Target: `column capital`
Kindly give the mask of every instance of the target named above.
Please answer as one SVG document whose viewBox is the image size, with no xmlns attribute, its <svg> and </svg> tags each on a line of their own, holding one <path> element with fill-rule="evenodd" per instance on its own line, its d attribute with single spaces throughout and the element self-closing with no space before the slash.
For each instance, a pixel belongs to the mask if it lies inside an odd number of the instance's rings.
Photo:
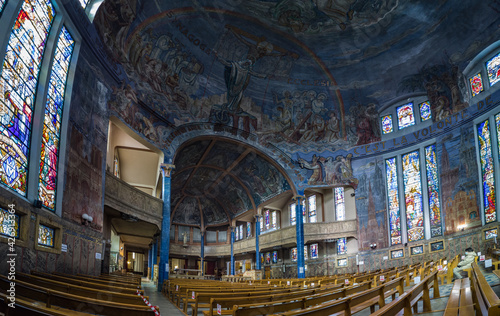
<svg viewBox="0 0 500 316">
<path fill-rule="evenodd" d="M 230 226 L 231 232 L 234 232 L 236 228 L 236 226 Z"/>
<path fill-rule="evenodd" d="M 255 214 L 254 217 L 255 217 L 258 222 L 259 220 L 262 216 L 262 214 Z"/>
<path fill-rule="evenodd" d="M 296 195 L 291 199 L 294 201 L 295 201 L 300 198 L 301 199 L 305 199 L 305 196 L 303 195 Z"/>
<path fill-rule="evenodd" d="M 171 164 L 162 163 L 160 166 L 162 173 L 164 177 L 170 177 L 172 172 L 174 168 L 175 170 L 175 165 Z"/>
</svg>

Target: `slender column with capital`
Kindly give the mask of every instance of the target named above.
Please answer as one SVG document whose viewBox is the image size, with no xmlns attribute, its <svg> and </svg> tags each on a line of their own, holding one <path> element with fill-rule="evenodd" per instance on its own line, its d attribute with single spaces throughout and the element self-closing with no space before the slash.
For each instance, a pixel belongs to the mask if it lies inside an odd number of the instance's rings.
<svg viewBox="0 0 500 316">
<path fill-rule="evenodd" d="M 158 240 L 156 239 L 155 238 L 152 247 L 152 252 L 151 256 L 152 258 L 152 266 L 151 279 L 154 280 L 154 265 L 158 264 L 157 263 L 158 245 Z"/>
<path fill-rule="evenodd" d="M 170 202 L 171 184 L 171 173 L 175 166 L 171 164 L 161 164 L 161 169 L 163 177 L 163 190 L 162 194 L 163 198 L 163 214 L 161 234 L 160 262 L 159 267 L 159 274 L 157 286 L 160 293 L 164 280 L 168 280 L 169 274 L 168 264 L 169 260 L 170 231 L 170 226 L 171 206 Z"/>
<path fill-rule="evenodd" d="M 302 203 L 303 196 L 297 196 L 296 199 L 297 206 L 296 211 L 296 232 L 297 254 L 297 264 L 298 278 L 305 278 L 304 254 L 304 238 L 303 215 L 303 207 Z"/>
<path fill-rule="evenodd" d="M 234 275 L 235 269 L 234 253 L 233 249 L 234 247 L 235 231 L 235 227 L 233 226 L 231 226 L 231 274 L 229 275 Z"/>
<path fill-rule="evenodd" d="M 260 226 L 260 219 L 261 215 L 260 214 L 256 214 L 258 215 L 255 215 L 256 220 L 255 225 L 256 245 L 256 270 L 260 270 L 261 268 L 260 251 L 259 246 Z"/>
<path fill-rule="evenodd" d="M 203 276 L 205 271 L 204 270 L 204 231 L 201 231 L 201 255 L 200 253 L 201 259 L 201 275 Z"/>
<path fill-rule="evenodd" d="M 148 268 L 149 274 L 148 276 L 151 280 L 152 272 L 152 248 L 148 249 Z"/>
</svg>

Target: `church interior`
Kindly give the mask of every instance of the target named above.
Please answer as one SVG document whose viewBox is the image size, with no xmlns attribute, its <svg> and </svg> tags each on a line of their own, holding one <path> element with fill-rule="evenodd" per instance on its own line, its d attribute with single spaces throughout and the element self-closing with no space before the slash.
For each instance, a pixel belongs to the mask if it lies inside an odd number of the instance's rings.
<svg viewBox="0 0 500 316">
<path fill-rule="evenodd" d="M 294 315 L 416 315 L 500 315 L 500 250 L 497 245 L 500 216 L 496 208 L 500 181 L 500 1 L 460 0 L 214 0 L 0 0 L 0 254 L 0 315 Z"/>
</svg>

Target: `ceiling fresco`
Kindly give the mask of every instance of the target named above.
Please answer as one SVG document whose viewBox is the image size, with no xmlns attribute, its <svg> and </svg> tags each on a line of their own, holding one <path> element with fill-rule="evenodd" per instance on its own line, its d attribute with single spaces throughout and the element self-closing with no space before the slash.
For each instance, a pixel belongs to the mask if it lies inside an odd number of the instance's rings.
<svg viewBox="0 0 500 316">
<path fill-rule="evenodd" d="M 172 215 L 172 223 L 199 226 L 206 226 L 227 224 L 236 217 L 250 210 L 255 211 L 260 204 L 292 188 L 282 172 L 272 163 L 254 149 L 236 142 L 220 138 L 213 137 L 209 139 L 198 139 L 187 144 L 179 150 L 174 161 L 176 168 L 172 175 L 171 197 Z"/>
<path fill-rule="evenodd" d="M 406 0 L 268 0 L 196 1 L 106 0 L 98 10 L 94 23 L 112 59 L 122 67 L 127 76 L 123 85 L 115 88 L 115 96 L 122 99 L 120 109 L 125 113 L 131 103 L 145 104 L 168 122 L 168 128 L 156 131 L 144 115 L 136 118 L 153 137 L 162 138 L 175 128 L 187 123 L 206 122 L 255 134 L 262 144 L 270 143 L 289 153 L 346 150 L 352 147 L 380 140 L 379 109 L 398 97 L 418 93 L 429 97 L 434 119 L 441 119 L 466 107 L 469 96 L 461 72 L 473 57 L 500 37 L 500 6 L 495 2 L 467 0 L 412 1 Z"/>
</svg>

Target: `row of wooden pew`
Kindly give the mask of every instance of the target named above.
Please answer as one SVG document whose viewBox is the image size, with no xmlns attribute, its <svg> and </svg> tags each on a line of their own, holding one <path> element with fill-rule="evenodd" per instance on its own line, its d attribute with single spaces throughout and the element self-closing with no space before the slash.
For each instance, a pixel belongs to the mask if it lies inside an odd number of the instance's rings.
<svg viewBox="0 0 500 316">
<path fill-rule="evenodd" d="M 76 275 L 69 275 L 55 272 L 51 274 L 35 271 L 30 274 L 15 272 L 15 308 L 9 307 L 9 303 L 13 301 L 9 297 L 12 281 L 5 276 L 0 275 L 0 314 L 11 315 L 59 315 L 78 316 L 91 314 L 124 316 L 131 315 L 155 315 L 154 311 L 143 300 L 144 292 L 141 288 L 141 278 L 133 275 L 117 275 L 111 274 L 98 276 Z"/>
</svg>

